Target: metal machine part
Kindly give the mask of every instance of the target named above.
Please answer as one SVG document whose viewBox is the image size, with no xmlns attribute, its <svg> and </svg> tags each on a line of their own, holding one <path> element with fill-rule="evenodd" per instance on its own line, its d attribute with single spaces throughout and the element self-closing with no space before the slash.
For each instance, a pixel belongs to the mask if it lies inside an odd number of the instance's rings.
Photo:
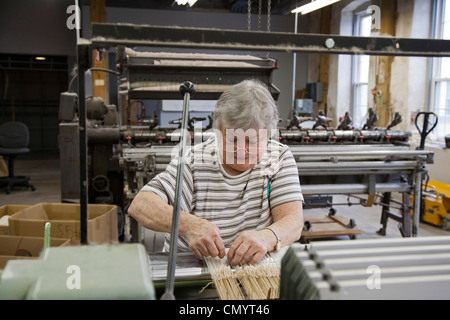
<svg viewBox="0 0 450 320">
<path fill-rule="evenodd" d="M 277 61 L 269 58 L 259 58 L 247 55 L 190 54 L 138 52 L 126 47 L 120 51 L 122 55 L 118 60 L 119 65 L 126 70 L 127 76 L 120 86 L 120 93 L 126 95 L 130 99 L 179 99 L 179 84 L 187 79 L 196 84 L 196 99 L 216 100 L 229 87 L 251 77 L 257 79 L 266 84 L 276 100 L 280 91 L 271 82 L 271 74 L 277 67 Z"/>
<path fill-rule="evenodd" d="M 431 112 L 419 112 L 416 117 L 415 120 L 415 125 L 421 136 L 420 146 L 417 149 L 423 150 L 425 145 L 425 141 L 426 137 L 430 134 L 437 125 L 438 123 L 438 117 L 435 113 Z M 421 128 L 418 123 L 418 122 L 420 118 L 423 114 L 423 124 Z"/>
<path fill-rule="evenodd" d="M 211 275 L 205 260 L 197 258 L 190 252 L 177 253 L 174 290 L 177 299 L 188 300 L 211 299 L 215 300 L 219 299 L 218 293 L 214 287 L 207 285 L 212 283 Z M 156 252 L 148 251 L 151 278 L 155 288 L 156 297 L 162 296 L 165 290 L 165 284 L 167 280 L 167 271 L 169 256 L 169 252 Z"/>
<path fill-rule="evenodd" d="M 175 196 L 172 219 L 171 229 L 170 252 L 169 261 L 167 271 L 167 275 L 166 290 L 162 298 L 168 300 L 175 300 L 174 291 L 175 271 L 176 265 L 176 261 L 178 246 L 177 248 L 179 226 L 181 206 L 182 189 L 183 181 L 184 159 L 187 136 L 185 132 L 188 125 L 189 115 L 189 104 L 191 96 L 195 93 L 195 87 L 192 82 L 186 81 L 180 87 L 180 91 L 184 98 L 183 107 L 181 129 L 183 134 L 180 136 L 179 153 L 179 161 L 177 165 L 177 172 L 175 190 Z"/>
<path fill-rule="evenodd" d="M 177 282 L 198 281 L 211 281 L 211 276 L 207 266 L 204 260 L 196 258 L 192 253 L 178 253 L 177 257 L 175 278 Z M 167 271 L 169 256 L 169 252 L 149 252 L 150 268 L 150 272 L 152 276 L 152 281 L 156 284 L 161 284 L 166 282 L 167 276 Z"/>
<path fill-rule="evenodd" d="M 450 185 L 437 181 L 429 180 L 425 185 L 423 190 L 423 194 L 422 219 L 423 221 L 440 227 L 446 230 L 450 230 Z"/>
<path fill-rule="evenodd" d="M 100 23 L 92 23 L 92 32 L 91 43 L 94 48 L 107 48 L 118 45 L 157 47 L 178 47 L 185 48 L 231 50 L 252 51 L 311 52 L 329 54 L 360 54 L 398 56 L 450 56 L 448 40 L 415 39 L 401 38 L 373 37 L 356 37 L 335 35 L 296 33 L 264 32 L 199 28 L 188 28 L 124 24 Z M 330 38 L 335 44 L 331 47 L 327 47 L 325 43 L 331 43 Z"/>
<path fill-rule="evenodd" d="M 450 295 L 450 237 L 427 237 L 425 238 L 408 238 L 374 239 L 347 241 L 335 241 L 319 242 L 306 246 L 295 244 L 290 247 L 284 256 L 281 265 L 280 299 L 311 299 L 334 300 L 347 299 L 354 300 L 371 299 L 448 299 Z"/>
</svg>

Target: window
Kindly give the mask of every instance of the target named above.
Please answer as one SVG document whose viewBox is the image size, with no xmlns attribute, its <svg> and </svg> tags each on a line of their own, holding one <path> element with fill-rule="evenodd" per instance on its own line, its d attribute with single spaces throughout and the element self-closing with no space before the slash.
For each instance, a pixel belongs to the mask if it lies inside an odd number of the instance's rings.
<svg viewBox="0 0 450 320">
<path fill-rule="evenodd" d="M 433 110 L 438 116 L 439 120 L 438 125 L 434 131 L 434 132 L 438 138 L 442 138 L 446 135 L 450 134 L 450 60 L 449 56 L 444 58 L 436 58 L 434 64 L 434 76 L 432 80 L 433 85 L 432 106 Z M 438 6 L 435 29 L 436 38 L 443 39 L 450 39 L 450 0 L 435 0 L 438 1 Z"/>
<path fill-rule="evenodd" d="M 366 55 L 355 55 L 353 58 L 352 83 L 352 106 L 353 122 L 356 127 L 362 127 L 365 121 L 366 116 L 368 112 L 368 90 L 369 74 L 370 56 Z M 371 32 L 371 16 L 365 12 L 355 14 L 354 33 L 353 31 L 354 36 L 360 36 L 369 37 Z"/>
</svg>

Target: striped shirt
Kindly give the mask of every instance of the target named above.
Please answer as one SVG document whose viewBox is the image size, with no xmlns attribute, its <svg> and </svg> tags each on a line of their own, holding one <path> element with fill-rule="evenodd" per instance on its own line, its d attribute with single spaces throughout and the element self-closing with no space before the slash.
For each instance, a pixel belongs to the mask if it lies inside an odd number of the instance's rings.
<svg viewBox="0 0 450 320">
<path fill-rule="evenodd" d="M 270 209 L 282 204 L 303 199 L 299 179 L 297 165 L 291 152 L 287 146 L 271 139 L 259 162 L 250 169 L 236 176 L 229 175 L 223 168 L 219 161 L 217 143 L 214 136 L 205 141 L 192 147 L 185 157 L 183 173 L 183 182 L 181 202 L 181 210 L 207 220 L 218 226 L 222 238 L 226 247 L 230 246 L 234 239 L 242 232 L 246 230 L 258 230 L 270 225 L 273 221 Z M 153 178 L 141 191 L 151 191 L 158 195 L 167 203 L 173 206 L 174 201 L 178 156 L 171 161 L 166 170 Z M 178 251 L 190 251 L 187 240 L 183 237 L 178 237 Z M 169 251 L 170 233 L 165 236 L 164 251 Z"/>
</svg>

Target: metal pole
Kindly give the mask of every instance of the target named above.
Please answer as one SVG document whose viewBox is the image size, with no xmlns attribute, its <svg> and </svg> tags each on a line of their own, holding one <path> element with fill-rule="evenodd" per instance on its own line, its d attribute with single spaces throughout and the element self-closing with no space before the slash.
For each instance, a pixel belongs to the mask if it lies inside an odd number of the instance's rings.
<svg viewBox="0 0 450 320">
<path fill-rule="evenodd" d="M 295 95 L 296 77 L 296 52 L 294 52 L 293 55 L 293 71 L 292 90 L 292 111 L 295 112 Z M 294 33 L 297 34 L 298 17 L 298 13 L 296 11 L 295 16 L 295 20 Z"/>
<path fill-rule="evenodd" d="M 192 82 L 186 81 L 180 87 L 180 91 L 184 97 L 183 106 L 182 121 L 179 150 L 179 154 L 177 168 L 177 174 L 175 190 L 175 198 L 173 208 L 173 213 L 171 231 L 169 258 L 165 291 L 161 298 L 163 300 L 174 300 L 175 298 L 173 293 L 174 289 L 174 285 L 176 264 L 177 246 L 178 236 L 181 205 L 181 199 L 183 179 L 184 159 L 184 154 L 186 142 L 186 131 L 188 126 L 189 112 L 189 105 L 190 97 L 195 91 L 195 87 Z"/>
<path fill-rule="evenodd" d="M 416 173 L 414 189 L 414 200 L 413 215 L 412 234 L 413 238 L 418 236 L 419 222 L 420 215 L 421 199 L 422 177 L 422 170 L 419 169 L 417 173 Z"/>
<path fill-rule="evenodd" d="M 76 32 L 76 44 L 78 44 L 80 40 L 81 21 L 80 16 L 80 10 L 81 10 L 79 6 L 79 1 L 77 0 L 75 0 L 75 6 L 76 6 L 75 10 L 75 14 Z"/>
<path fill-rule="evenodd" d="M 88 244 L 88 189 L 87 176 L 88 178 L 87 169 L 87 141 L 86 118 L 85 89 L 85 80 L 84 75 L 85 71 L 89 66 L 89 53 L 88 55 L 89 46 L 85 45 L 77 45 L 77 52 L 78 76 L 78 95 L 79 129 L 79 134 L 80 174 L 80 241 L 83 246 Z"/>
</svg>

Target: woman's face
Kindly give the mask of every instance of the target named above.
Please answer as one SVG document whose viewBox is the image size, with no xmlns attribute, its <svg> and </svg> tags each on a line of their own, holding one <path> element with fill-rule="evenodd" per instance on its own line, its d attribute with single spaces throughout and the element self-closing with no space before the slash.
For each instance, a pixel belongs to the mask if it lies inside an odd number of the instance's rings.
<svg viewBox="0 0 450 320">
<path fill-rule="evenodd" d="M 244 131 L 243 129 L 233 129 L 223 126 L 220 131 L 222 138 L 218 140 L 222 142 L 222 163 L 226 172 L 233 175 L 237 175 L 250 169 L 259 162 L 266 149 L 268 140 L 267 129 L 248 129 Z"/>
</svg>

